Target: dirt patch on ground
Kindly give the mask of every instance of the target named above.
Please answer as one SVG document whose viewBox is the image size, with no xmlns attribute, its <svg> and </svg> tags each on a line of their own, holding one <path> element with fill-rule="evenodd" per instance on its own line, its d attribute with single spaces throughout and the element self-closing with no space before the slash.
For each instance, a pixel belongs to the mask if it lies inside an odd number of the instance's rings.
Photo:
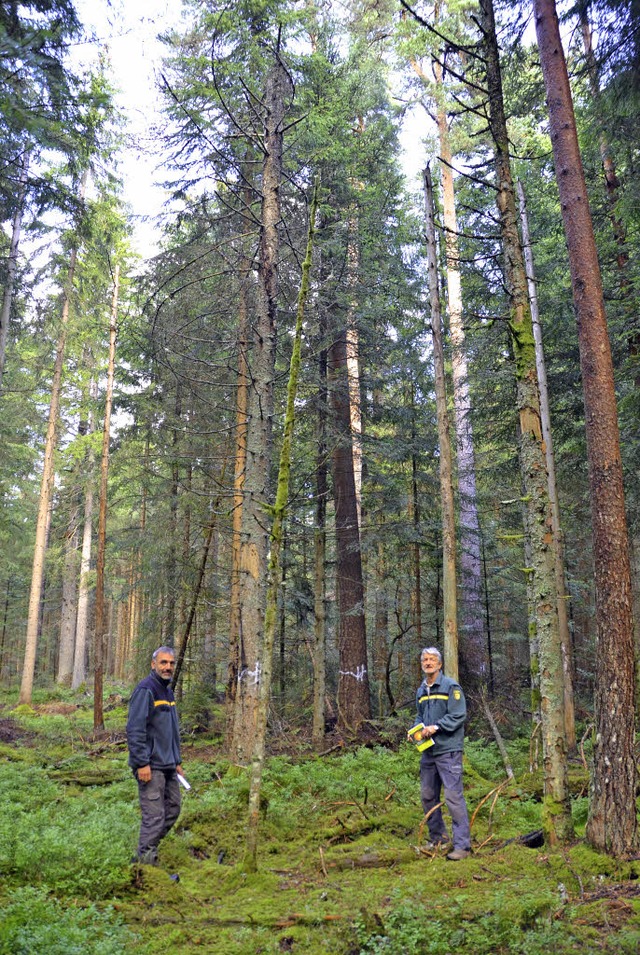
<svg viewBox="0 0 640 955">
<path fill-rule="evenodd" d="M 53 715 L 67 715 L 76 711 L 80 708 L 77 705 L 63 702 L 51 702 L 44 704 L 39 704 L 33 707 L 35 711 L 42 714 Z"/>
<path fill-rule="evenodd" d="M 12 744 L 24 744 L 34 740 L 34 734 L 24 729 L 15 720 L 8 718 L 0 718 L 0 743 L 11 745 Z"/>
</svg>

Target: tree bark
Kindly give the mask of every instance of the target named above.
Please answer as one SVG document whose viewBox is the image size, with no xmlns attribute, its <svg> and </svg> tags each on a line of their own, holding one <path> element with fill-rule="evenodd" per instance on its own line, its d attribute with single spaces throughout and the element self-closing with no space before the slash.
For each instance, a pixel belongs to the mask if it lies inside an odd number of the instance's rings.
<svg viewBox="0 0 640 955">
<path fill-rule="evenodd" d="M 318 197 L 318 185 L 316 181 L 310 213 L 306 254 L 303 262 L 294 338 L 287 391 L 287 400 L 270 539 L 270 551 L 268 571 L 268 585 L 264 624 L 264 637 L 261 649 L 261 661 L 255 729 L 253 740 L 245 865 L 251 871 L 256 871 L 261 787 L 264 763 L 268 708 L 270 699 L 274 641 L 277 627 L 278 605 L 278 595 L 281 585 L 284 524 L 289 495 L 291 454 L 295 416 L 295 403 L 300 372 L 302 334 L 305 304 L 309 293 L 313 243 Z"/>
<path fill-rule="evenodd" d="M 567 776 L 564 722 L 564 690 L 562 678 L 562 658 L 558 625 L 552 525 L 540 415 L 538 386 L 532 323 L 527 291 L 526 275 L 519 235 L 515 194 L 510 165 L 508 131 L 505 117 L 499 57 L 492 0 L 480 0 L 480 22 L 483 33 L 491 133 L 495 146 L 496 189 L 504 256 L 504 272 L 509 308 L 508 326 L 516 365 L 517 401 L 520 427 L 519 456 L 526 512 L 525 532 L 530 548 L 530 565 L 527 569 L 530 626 L 535 627 L 539 651 L 539 667 L 545 778 L 544 823 L 549 842 L 562 842 L 572 837 L 573 831 Z"/>
<path fill-rule="evenodd" d="M 104 646 L 105 634 L 105 565 L 106 541 L 107 502 L 110 432 L 114 382 L 120 266 L 115 266 L 109 330 L 109 348 L 102 445 L 100 481 L 96 577 L 94 649 L 94 733 L 104 732 L 103 695 Z"/>
<path fill-rule="evenodd" d="M 76 622 L 76 604 L 78 569 L 78 542 L 79 538 L 78 519 L 79 506 L 75 499 L 75 487 L 72 492 L 74 498 L 70 520 L 65 534 L 59 647 L 56 683 L 63 686 L 70 686 L 73 672 Z"/>
<path fill-rule="evenodd" d="M 541 421 L 548 475 L 548 486 L 551 509 L 554 540 L 554 561 L 557 592 L 558 621 L 562 652 L 564 685 L 565 729 L 568 749 L 572 754 L 576 749 L 575 710 L 574 701 L 573 652 L 569 625 L 568 604 L 569 596 L 567 592 L 563 542 L 555 467 L 555 460 L 549 403 L 546 369 L 536 286 L 533 255 L 524 190 L 519 180 L 517 184 L 522 229 L 523 245 L 536 354 L 536 361 L 539 389 Z"/>
<path fill-rule="evenodd" d="M 314 637 L 312 657 L 313 673 L 313 716 L 312 735 L 314 746 L 318 751 L 322 746 L 325 734 L 326 654 L 326 521 L 328 488 L 327 470 L 327 448 L 326 427 L 328 404 L 327 381 L 327 351 L 325 346 L 326 326 L 325 312 L 321 310 L 319 334 L 320 344 L 318 352 L 318 402 L 316 419 L 317 452 L 316 459 L 316 495 L 314 541 Z"/>
<path fill-rule="evenodd" d="M 347 369 L 349 389 L 350 417 L 351 421 L 350 426 L 353 450 L 353 465 L 358 523 L 358 528 L 362 529 L 362 491 L 363 445 L 360 379 L 359 334 L 356 317 L 357 309 L 357 280 L 359 261 L 358 236 L 358 221 L 356 212 L 352 211 L 349 217 L 348 231 L 349 237 L 347 250 L 349 299 L 346 336 Z M 359 187 L 359 183 L 353 183 L 355 188 Z"/>
<path fill-rule="evenodd" d="M 387 675 L 389 621 L 389 601 L 387 589 L 387 571 L 384 546 L 380 540 L 377 546 L 375 600 L 375 622 L 373 648 L 373 662 L 376 691 L 377 715 L 379 719 L 384 717 L 384 703 L 385 687 L 390 691 L 390 681 Z"/>
<path fill-rule="evenodd" d="M 93 525 L 94 493 L 94 477 L 95 463 L 93 450 L 89 448 L 84 459 L 86 479 L 83 524 L 83 531 L 79 577 L 75 644 L 72 683 L 72 688 L 76 689 L 84 683 L 86 678 L 85 662 L 90 612 L 90 600 L 92 589 L 90 580 Z M 96 397 L 96 383 L 93 379 L 90 385 L 90 397 L 94 402 Z M 94 429 L 92 412 L 90 412 L 87 434 L 91 435 Z"/>
<path fill-rule="evenodd" d="M 359 723 L 371 718 L 364 605 L 364 596 L 356 488 L 354 473 L 347 357 L 347 332 L 346 321 L 342 328 L 336 328 L 328 356 L 328 367 L 330 402 L 335 430 L 335 442 L 332 457 L 332 467 L 336 536 L 336 594 L 338 618 L 338 647 L 339 651 L 338 706 L 340 727 L 357 733 Z"/>
<path fill-rule="evenodd" d="M 413 579 L 413 589 L 412 604 L 417 646 L 422 650 L 423 644 L 422 571 L 422 562 L 421 558 L 422 544 L 421 513 L 418 479 L 418 458 L 415 450 L 417 443 L 415 407 L 415 386 L 411 382 L 410 389 L 411 427 L 412 448 L 411 461 L 411 483 L 409 499 L 409 519 L 412 523 L 414 538 L 412 549 Z"/>
<path fill-rule="evenodd" d="M 179 445 L 182 429 L 181 421 L 183 412 L 182 389 L 182 381 L 176 380 L 174 415 L 171 442 L 171 477 L 169 499 L 168 545 L 166 567 L 166 601 L 164 618 L 162 622 L 162 631 L 161 642 L 175 647 L 177 632 L 177 616 L 179 577 L 178 566 L 178 513 L 180 501 L 180 451 Z"/>
<path fill-rule="evenodd" d="M 449 128 L 444 103 L 443 69 L 435 60 L 433 66 L 436 83 L 436 113 L 439 141 L 444 234 L 445 240 L 449 331 L 451 342 L 451 364 L 456 443 L 457 477 L 459 504 L 459 528 L 461 603 L 460 655 L 465 680 L 485 684 L 487 677 L 487 655 L 484 637 L 482 606 L 482 586 L 480 530 L 477 499 L 475 459 L 471 418 L 471 402 L 463 320 L 463 307 L 458 245 L 458 233 Z"/>
<path fill-rule="evenodd" d="M 54 459 L 67 331 L 77 256 L 77 246 L 71 251 L 65 286 L 62 311 L 51 390 L 51 396 L 45 446 L 34 550 L 23 668 L 19 701 L 25 704 L 31 704 L 36 658 L 40 604 L 43 586 L 49 510 L 52 497 L 54 478 Z M 80 187 L 79 198 L 82 204 L 85 195 L 88 173 L 84 174 Z"/>
<path fill-rule="evenodd" d="M 554 0 L 534 0 L 533 9 L 546 92 L 553 152 L 568 251 L 578 331 L 584 400 L 594 553 L 598 677 L 595 690 L 596 735 L 590 810 L 586 836 L 596 848 L 620 857 L 638 849 L 638 830 L 636 810 L 637 770 L 634 755 L 635 670 L 630 563 L 613 369 L 599 266 L 579 146 L 567 69 Z"/>
<path fill-rule="evenodd" d="M 423 172 L 425 200 L 425 231 L 427 251 L 427 271 L 430 306 L 439 448 L 439 468 L 443 546 L 444 659 L 446 674 L 457 681 L 459 677 L 458 666 L 457 582 L 456 559 L 456 539 L 452 455 L 447 406 L 444 354 L 442 335 L 442 321 L 437 264 L 437 254 L 433 189 L 430 170 L 428 165 Z"/>
<path fill-rule="evenodd" d="M 262 197 L 257 294 L 257 320 L 252 351 L 251 386 L 246 444 L 247 448 L 242 514 L 240 552 L 240 578 L 239 665 L 229 748 L 232 757 L 240 763 L 249 760 L 256 725 L 261 667 L 260 652 L 264 623 L 269 535 L 265 512 L 271 496 L 270 475 L 272 456 L 272 430 L 278 289 L 280 198 L 286 93 L 290 88 L 290 78 L 277 50 L 274 64 L 267 79 L 265 94 L 264 160 L 262 170 Z"/>
<path fill-rule="evenodd" d="M 232 524 L 230 615 L 229 640 L 229 656 L 226 697 L 227 715 L 227 746 L 233 750 L 234 708 L 241 665 L 240 654 L 241 604 L 241 580 L 240 576 L 243 504 L 247 450 L 248 403 L 250 379 L 248 356 L 249 336 L 248 278 L 249 270 L 248 261 L 244 257 L 239 297 L 238 338 L 238 377 L 236 393 L 236 416 L 235 431 L 236 439 Z"/>
</svg>

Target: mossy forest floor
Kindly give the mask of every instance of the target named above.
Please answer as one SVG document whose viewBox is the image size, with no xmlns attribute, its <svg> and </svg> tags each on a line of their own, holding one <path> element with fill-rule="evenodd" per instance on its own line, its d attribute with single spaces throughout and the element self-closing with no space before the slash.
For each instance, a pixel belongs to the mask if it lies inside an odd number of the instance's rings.
<svg viewBox="0 0 640 955">
<path fill-rule="evenodd" d="M 186 736 L 183 764 L 194 789 L 185 795 L 179 823 L 162 845 L 159 868 L 130 865 L 139 822 L 135 784 L 127 767 L 124 741 L 125 703 L 114 694 L 105 740 L 92 740 L 90 696 L 35 696 L 33 708 L 19 707 L 7 693 L 0 704 L 0 955 L 157 955 L 161 953 L 239 955 L 266 953 L 429 955 L 564 955 L 568 953 L 626 955 L 640 951 L 640 861 L 620 862 L 592 851 L 582 839 L 587 810 L 587 774 L 581 758 L 570 766 L 577 842 L 561 849 L 527 848 L 518 837 L 540 828 L 540 775 L 529 771 L 529 739 L 509 744 L 516 780 L 506 784 L 502 762 L 492 741 L 470 738 L 465 752 L 465 781 L 474 841 L 473 856 L 457 864 L 426 850 L 419 797 L 417 753 L 403 740 L 403 726 L 387 721 L 367 746 L 342 745 L 320 757 L 294 731 L 275 737 L 265 776 L 258 874 L 243 872 L 248 785 L 247 770 L 228 763 L 213 729 Z"/>
</svg>

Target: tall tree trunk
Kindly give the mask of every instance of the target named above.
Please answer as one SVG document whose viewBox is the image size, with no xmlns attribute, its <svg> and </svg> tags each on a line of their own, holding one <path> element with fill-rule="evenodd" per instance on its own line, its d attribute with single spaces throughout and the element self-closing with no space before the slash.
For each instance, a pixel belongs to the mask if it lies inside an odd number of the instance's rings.
<svg viewBox="0 0 640 955">
<path fill-rule="evenodd" d="M 461 614 L 460 655 L 466 678 L 476 682 L 486 683 L 487 657 L 484 636 L 482 605 L 482 583 L 479 524 L 470 394 L 465 340 L 460 266 L 458 246 L 458 231 L 449 129 L 444 103 L 443 67 L 434 61 L 433 69 L 436 82 L 436 113 L 439 141 L 444 234 L 445 238 L 448 317 L 451 343 L 451 363 L 455 425 L 458 493 L 459 499 L 460 592 Z"/>
<path fill-rule="evenodd" d="M 140 495 L 139 540 L 134 549 L 130 571 L 130 587 L 128 603 L 128 623 L 120 663 L 123 676 L 128 682 L 132 681 L 135 673 L 135 649 L 140 633 L 145 610 L 145 593 L 142 586 L 142 549 L 146 527 L 148 490 L 145 475 L 150 474 L 150 448 L 151 440 L 150 427 L 147 422 L 142 459 L 143 463 L 142 470 L 143 477 L 141 483 Z"/>
<path fill-rule="evenodd" d="M 349 298 L 346 337 L 347 366 L 353 458 L 353 465 L 358 523 L 358 527 L 362 529 L 362 492 L 363 446 L 360 380 L 359 334 L 357 320 L 359 251 L 358 244 L 358 220 L 356 212 L 352 211 L 349 217 L 349 236 L 347 253 Z M 360 184 L 353 182 L 354 188 L 361 188 Z"/>
<path fill-rule="evenodd" d="M 314 637 L 312 658 L 313 668 L 313 723 L 312 732 L 314 747 L 319 750 L 325 737 L 326 649 L 326 519 L 328 489 L 327 472 L 327 449 L 326 428 L 328 399 L 327 388 L 327 351 L 325 346 L 326 326 L 325 314 L 322 310 L 319 333 L 320 343 L 318 358 L 318 404 L 316 418 L 317 451 L 316 460 L 316 498 L 314 540 Z"/>
<path fill-rule="evenodd" d="M 361 556 L 357 501 L 353 462 L 353 450 L 347 356 L 347 331 L 345 322 L 342 328 L 336 328 L 328 356 L 328 367 L 330 402 L 335 430 L 335 439 L 332 462 L 336 536 L 336 592 L 338 619 L 338 642 L 339 656 L 338 699 L 339 721 L 342 728 L 357 732 L 358 725 L 371 717 Z"/>
<path fill-rule="evenodd" d="M 310 213 L 306 254 L 303 262 L 293 347 L 291 356 L 284 426 L 270 539 L 270 550 L 268 572 L 268 585 L 264 624 L 264 637 L 261 650 L 261 668 L 253 744 L 245 864 L 250 871 L 256 871 L 261 785 L 264 764 L 268 709 L 270 699 L 273 649 L 277 626 L 278 608 L 278 595 L 281 584 L 281 560 L 285 517 L 289 495 L 291 451 L 295 416 L 295 403 L 300 371 L 302 334 L 305 304 L 309 293 L 313 243 L 318 195 L 318 184 L 316 180 Z"/>
<path fill-rule="evenodd" d="M 92 591 L 91 580 L 91 565 L 94 499 L 94 477 L 95 463 L 93 450 L 89 447 L 84 460 L 86 477 L 82 541 L 76 624 L 76 635 L 72 681 L 72 688 L 76 689 L 84 683 L 86 678 L 85 662 L 90 612 L 90 600 Z M 95 402 L 97 385 L 93 379 L 90 386 L 90 399 Z M 92 435 L 94 427 L 92 411 L 90 411 L 87 434 Z"/>
<path fill-rule="evenodd" d="M 12 578 L 10 574 L 7 578 L 3 604 L 2 625 L 0 633 L 0 679 L 9 678 L 10 672 L 10 668 L 7 649 L 7 634 L 8 616 L 11 599 L 11 590 Z"/>
<path fill-rule="evenodd" d="M 48 521 L 54 481 L 54 458 L 66 339 L 77 256 L 77 246 L 71 252 L 65 287 L 52 384 L 48 423 L 44 451 L 44 458 L 36 530 L 23 668 L 19 701 L 25 704 L 31 704 L 36 657 L 39 615 L 43 585 Z M 79 197 L 81 204 L 84 199 L 88 174 L 84 174 L 80 188 Z"/>
<path fill-rule="evenodd" d="M 446 393 L 444 351 L 442 337 L 442 322 L 437 265 L 437 254 L 433 189 L 430 170 L 428 165 L 424 171 L 425 215 L 425 232 L 427 251 L 427 278 L 429 291 L 439 448 L 439 469 L 443 542 L 444 651 L 444 662 L 447 675 L 458 681 L 458 646 L 456 544 L 452 456 Z"/>
<path fill-rule="evenodd" d="M 15 210 L 12 221 L 12 229 L 4 288 L 0 310 L 0 394 L 2 391 L 2 382 L 5 362 L 12 303 L 18 264 L 18 253 L 28 180 L 28 171 L 31 153 L 30 148 L 25 148 L 22 154 L 17 189 Z"/>
<path fill-rule="evenodd" d="M 569 753 L 576 751 L 573 663 L 573 655 L 568 613 L 569 596 L 567 592 L 563 542 L 555 467 L 555 461 L 549 404 L 546 368 L 537 296 L 533 256 L 524 189 L 519 180 L 517 184 L 522 230 L 523 244 L 536 353 L 536 360 L 539 388 L 541 420 L 548 475 L 548 484 L 554 540 L 555 571 L 558 606 L 558 619 L 563 662 L 565 717 L 565 729 Z"/>
<path fill-rule="evenodd" d="M 375 605 L 375 622 L 373 646 L 373 663 L 377 702 L 377 716 L 381 719 L 384 715 L 384 702 L 385 688 L 390 692 L 390 681 L 387 677 L 389 623 L 389 596 L 387 590 L 387 571 L 384 546 L 380 540 L 377 547 L 376 570 Z"/>
<path fill-rule="evenodd" d="M 260 649 L 264 623 L 269 535 L 264 516 L 271 496 L 270 477 L 272 454 L 272 423 L 274 400 L 273 394 L 278 296 L 280 198 L 286 93 L 290 88 L 290 79 L 277 50 L 276 59 L 267 80 L 265 98 L 264 160 L 262 170 L 262 199 L 257 291 L 257 320 L 252 351 L 252 389 L 250 394 L 246 444 L 247 450 L 243 499 L 240 551 L 240 585 L 239 666 L 229 749 L 233 758 L 244 763 L 250 757 L 250 743 L 255 733 L 261 672 Z"/>
<path fill-rule="evenodd" d="M 182 383 L 178 379 L 176 386 L 174 413 L 174 422 L 171 445 L 172 449 L 170 494 L 169 499 L 169 509 L 168 546 L 166 570 L 166 610 L 162 626 L 163 634 L 162 642 L 175 647 L 177 633 L 178 580 L 179 582 L 177 541 L 178 535 L 178 514 L 180 499 L 180 465 L 179 460 L 180 452 L 179 445 L 182 428 L 181 421 L 183 408 L 182 401 Z"/>
<path fill-rule="evenodd" d="M 120 267 L 115 265 L 110 319 L 109 348 L 101 459 L 96 577 L 94 649 L 94 733 L 104 732 L 103 695 L 104 644 L 105 638 L 105 565 L 106 543 L 107 497 L 111 416 L 114 380 Z"/>
<path fill-rule="evenodd" d="M 544 763 L 545 773 L 544 824 L 550 842 L 564 841 L 573 835 L 566 762 L 566 742 L 564 728 L 564 690 L 562 676 L 562 657 L 558 624 L 552 524 L 540 414 L 535 350 L 524 263 L 518 231 L 517 209 L 509 156 L 509 141 L 504 107 L 497 38 L 492 0 L 480 0 L 480 23 L 483 34 L 490 116 L 489 123 L 494 144 L 497 197 L 504 256 L 504 273 L 509 305 L 508 327 L 515 359 L 517 399 L 520 431 L 519 456 L 526 507 L 526 536 L 530 546 L 531 562 L 528 568 L 530 609 L 529 617 L 536 630 L 538 641 Z"/>
<path fill-rule="evenodd" d="M 218 669 L 218 623 L 221 588 L 218 579 L 219 554 L 220 550 L 220 533 L 216 525 L 210 547 L 211 555 L 209 562 L 209 568 L 203 586 L 207 596 L 204 614 L 204 635 L 201 658 L 201 671 L 204 684 L 212 693 L 217 693 Z"/>
<path fill-rule="evenodd" d="M 246 451 L 250 374 L 248 360 L 249 320 L 247 279 L 249 271 L 245 260 L 240 288 L 238 334 L 238 377 L 236 393 L 236 423 L 235 427 L 236 441 L 232 525 L 232 552 L 229 642 L 229 657 L 226 698 L 227 734 L 227 746 L 233 750 L 234 708 L 240 671 L 241 583 L 240 569 L 241 555 L 241 536 L 246 460 Z"/>
<path fill-rule="evenodd" d="M 619 857 L 636 850 L 639 842 L 636 808 L 637 770 L 634 753 L 635 669 L 630 562 L 614 379 L 601 277 L 579 147 L 567 70 L 554 0 L 534 0 L 534 15 L 547 98 L 552 145 L 569 258 L 578 330 L 584 399 L 594 552 L 598 677 L 595 690 L 596 737 L 590 810 L 586 836 L 595 847 Z"/>
<path fill-rule="evenodd" d="M 415 450 L 417 446 L 417 440 L 415 416 L 415 388 L 412 382 L 410 399 L 411 409 L 412 453 L 411 458 L 411 488 L 409 502 L 409 518 L 413 525 L 414 541 L 412 547 L 413 579 L 413 594 L 412 603 L 417 646 L 423 648 L 422 593 L 421 533 L 421 512 L 418 482 L 418 460 Z"/>
<path fill-rule="evenodd" d="M 59 647 L 57 673 L 56 682 L 63 686 L 70 686 L 73 672 L 76 620 L 76 604 L 78 569 L 78 542 L 79 538 L 78 519 L 78 505 L 74 499 L 68 527 L 65 533 Z"/>
</svg>

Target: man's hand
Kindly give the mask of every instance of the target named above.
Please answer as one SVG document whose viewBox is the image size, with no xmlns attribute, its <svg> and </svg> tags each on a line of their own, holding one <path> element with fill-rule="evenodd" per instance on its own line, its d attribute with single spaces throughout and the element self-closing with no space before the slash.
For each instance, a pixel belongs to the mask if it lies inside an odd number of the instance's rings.
<svg viewBox="0 0 640 955">
<path fill-rule="evenodd" d="M 422 738 L 431 738 L 437 732 L 439 727 L 436 724 L 432 725 L 426 726 L 422 732 Z"/>
<path fill-rule="evenodd" d="M 181 764 L 180 764 L 176 766 L 176 773 L 180 774 L 180 775 L 184 776 L 183 770 Z"/>
<path fill-rule="evenodd" d="M 148 766 L 140 767 L 137 771 L 137 777 L 140 782 L 144 783 L 148 783 L 151 779 L 152 773 L 150 765 L 146 765 Z"/>
</svg>

